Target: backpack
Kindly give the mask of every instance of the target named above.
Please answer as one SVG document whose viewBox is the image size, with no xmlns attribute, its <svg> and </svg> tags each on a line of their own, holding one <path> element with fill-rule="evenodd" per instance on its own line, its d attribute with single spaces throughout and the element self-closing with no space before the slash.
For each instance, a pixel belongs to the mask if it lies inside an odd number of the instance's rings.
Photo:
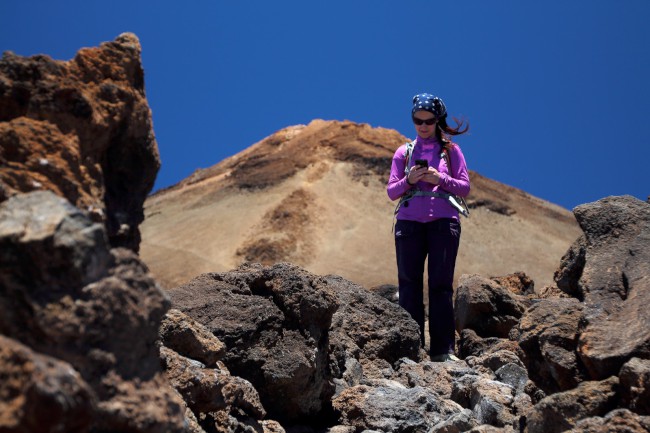
<svg viewBox="0 0 650 433">
<path fill-rule="evenodd" d="M 417 196 L 427 196 L 447 199 L 451 205 L 458 210 L 460 214 L 466 217 L 469 217 L 469 210 L 464 198 L 453 194 L 431 191 L 424 191 L 413 189 L 401 197 L 395 210 L 395 216 L 402 205 L 408 206 L 408 201 Z M 415 139 L 411 142 L 406 144 L 405 157 L 406 157 L 405 166 L 405 174 L 407 177 L 411 169 L 410 164 L 413 149 L 415 145 Z M 449 169 L 450 175 L 453 173 L 448 149 L 444 145 L 440 156 L 444 159 Z"/>
</svg>

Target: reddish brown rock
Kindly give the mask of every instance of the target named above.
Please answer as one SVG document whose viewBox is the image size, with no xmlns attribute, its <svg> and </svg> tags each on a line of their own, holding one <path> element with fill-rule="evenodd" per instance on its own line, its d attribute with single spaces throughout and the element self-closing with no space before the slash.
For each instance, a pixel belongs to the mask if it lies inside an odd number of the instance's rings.
<svg viewBox="0 0 650 433">
<path fill-rule="evenodd" d="M 647 433 L 650 429 L 650 416 L 641 416 L 626 409 L 618 409 L 613 411 L 602 417 L 595 417 L 587 418 L 578 422 L 574 428 L 566 431 L 566 433 Z"/>
<path fill-rule="evenodd" d="M 594 417 L 604 416 L 616 407 L 618 402 L 617 390 L 619 378 L 613 377 L 603 381 L 590 381 L 581 383 L 578 387 L 571 390 L 551 395 L 536 404 L 527 416 L 526 433 L 559 433 L 575 427 L 579 420 Z"/>
<path fill-rule="evenodd" d="M 492 277 L 491 279 L 510 292 L 516 295 L 530 295 L 534 294 L 534 281 L 524 272 L 516 272 L 516 273 L 503 276 Z"/>
<path fill-rule="evenodd" d="M 8 433 L 29 432 L 83 432 L 88 430 L 95 415 L 96 405 L 95 395 L 88 385 L 71 365 L 56 359 L 36 353 L 18 342 L 0 335 L 0 431 Z"/>
<path fill-rule="evenodd" d="M 123 246 L 138 252 L 140 240 L 139 224 L 143 221 L 143 202 L 153 185 L 160 163 L 156 141 L 153 134 L 151 114 L 145 95 L 140 43 L 135 35 L 126 32 L 111 42 L 103 43 L 100 47 L 83 49 L 70 61 L 56 61 L 44 55 L 25 58 L 6 52 L 0 61 L 0 202 L 18 193 L 39 190 L 51 190 L 92 215 L 96 221 L 103 221 L 112 247 Z"/>
</svg>

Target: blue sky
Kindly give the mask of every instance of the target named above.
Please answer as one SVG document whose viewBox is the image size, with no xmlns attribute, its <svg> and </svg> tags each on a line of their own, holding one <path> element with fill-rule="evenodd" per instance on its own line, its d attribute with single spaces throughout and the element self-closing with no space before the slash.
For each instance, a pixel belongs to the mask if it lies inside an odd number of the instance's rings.
<svg viewBox="0 0 650 433">
<path fill-rule="evenodd" d="M 0 48 L 24 56 L 43 53 L 60 60 L 72 59 L 79 48 L 95 46 L 126 31 L 137 33 L 142 45 L 146 88 L 162 162 L 155 189 L 169 186 L 190 175 L 195 169 L 208 167 L 287 126 L 308 123 L 313 119 L 346 120 L 394 129 L 411 138 L 415 134 L 410 119 L 411 98 L 415 93 L 430 92 L 443 98 L 451 116 L 462 116 L 470 122 L 471 132 L 458 138 L 471 170 L 567 208 L 612 195 L 630 194 L 644 200 L 650 195 L 649 145 L 650 87 L 650 0 L 640 0 L 458 1 L 331 0 L 327 2 L 291 1 L 198 1 L 176 2 L 146 0 L 70 1 L 1 0 L 0 7 Z"/>
</svg>

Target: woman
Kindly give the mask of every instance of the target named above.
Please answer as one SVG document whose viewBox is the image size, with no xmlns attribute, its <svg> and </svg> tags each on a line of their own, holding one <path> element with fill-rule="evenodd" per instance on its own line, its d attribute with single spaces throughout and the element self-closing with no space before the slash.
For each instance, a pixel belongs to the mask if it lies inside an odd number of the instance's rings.
<svg viewBox="0 0 650 433">
<path fill-rule="evenodd" d="M 395 240 L 399 287 L 399 304 L 408 311 L 420 326 L 421 342 L 424 348 L 424 324 L 423 277 L 425 260 L 428 255 L 428 275 L 430 356 L 433 361 L 459 360 L 454 356 L 455 330 L 453 306 L 453 277 L 461 230 L 458 210 L 449 198 L 449 193 L 463 198 L 470 192 L 470 182 L 464 157 L 458 145 L 450 142 L 448 137 L 465 133 L 469 128 L 459 121 L 454 129 L 447 124 L 447 111 L 442 99 L 426 93 L 413 97 L 412 118 L 417 134 L 417 139 L 400 147 L 394 154 L 387 191 L 391 200 L 401 199 L 396 215 Z"/>
</svg>

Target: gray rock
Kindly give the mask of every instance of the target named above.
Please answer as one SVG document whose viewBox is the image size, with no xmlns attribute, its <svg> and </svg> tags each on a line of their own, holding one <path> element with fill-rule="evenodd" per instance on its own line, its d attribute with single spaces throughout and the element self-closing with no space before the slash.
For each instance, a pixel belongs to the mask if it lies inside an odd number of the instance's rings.
<svg viewBox="0 0 650 433">
<path fill-rule="evenodd" d="M 462 411 L 461 407 L 451 401 L 442 399 L 434 392 L 428 389 L 420 387 L 408 388 L 395 386 L 387 387 L 370 387 L 363 385 L 349 388 L 333 400 L 333 406 L 340 415 L 341 424 L 354 426 L 359 431 L 366 429 L 377 430 L 383 432 L 429 432 L 432 427 Z"/>
<path fill-rule="evenodd" d="M 44 296 L 55 297 L 70 289 L 78 291 L 84 286 L 96 281 L 107 274 L 110 262 L 110 256 L 104 230 L 100 224 L 92 223 L 85 215 L 66 200 L 48 191 L 39 191 L 28 194 L 15 196 L 3 203 L 0 212 L 0 284 L 8 289 L 29 281 L 29 290 L 35 297 Z M 0 317 L 0 330 L 11 326 L 11 316 Z"/>
<path fill-rule="evenodd" d="M 471 409 L 479 424 L 488 424 L 500 427 L 504 427 L 509 425 L 513 425 L 518 419 L 514 412 L 513 408 L 515 392 L 514 388 L 504 383 L 494 380 L 487 376 L 478 374 L 467 374 L 454 380 L 452 390 L 451 399 L 459 404 L 463 407 Z"/>
<path fill-rule="evenodd" d="M 449 363 L 437 363 L 426 361 L 417 363 L 412 361 L 404 360 L 400 364 L 393 378 L 405 386 L 410 388 L 417 386 L 435 390 L 437 394 L 444 398 L 449 399 L 451 396 L 453 377 L 447 368 Z"/>
<path fill-rule="evenodd" d="M 329 275 L 323 278 L 332 289 L 337 299 L 339 306 L 333 317 L 331 327 L 331 350 L 339 363 L 344 360 L 346 356 L 337 356 L 341 353 L 356 354 L 361 358 L 369 360 L 379 359 L 384 360 L 393 365 L 400 359 L 405 357 L 417 360 L 420 354 L 420 347 L 419 330 L 416 322 L 412 320 L 406 311 L 397 305 L 339 276 Z"/>
<path fill-rule="evenodd" d="M 518 363 L 509 363 L 502 366 L 495 371 L 495 375 L 499 381 L 511 386 L 517 393 L 524 392 L 526 386 L 529 380 L 527 370 Z"/>
<path fill-rule="evenodd" d="M 458 433 L 465 432 L 477 426 L 478 424 L 471 410 L 467 409 L 463 409 L 462 411 L 453 415 L 449 418 L 437 424 L 431 429 L 430 433 Z"/>
<path fill-rule="evenodd" d="M 512 425 L 519 419 L 513 412 L 514 397 L 515 391 L 512 387 L 504 383 L 483 377 L 479 377 L 479 379 L 472 383 L 470 391 L 470 407 L 480 424 L 488 424 L 500 427 Z"/>
</svg>

